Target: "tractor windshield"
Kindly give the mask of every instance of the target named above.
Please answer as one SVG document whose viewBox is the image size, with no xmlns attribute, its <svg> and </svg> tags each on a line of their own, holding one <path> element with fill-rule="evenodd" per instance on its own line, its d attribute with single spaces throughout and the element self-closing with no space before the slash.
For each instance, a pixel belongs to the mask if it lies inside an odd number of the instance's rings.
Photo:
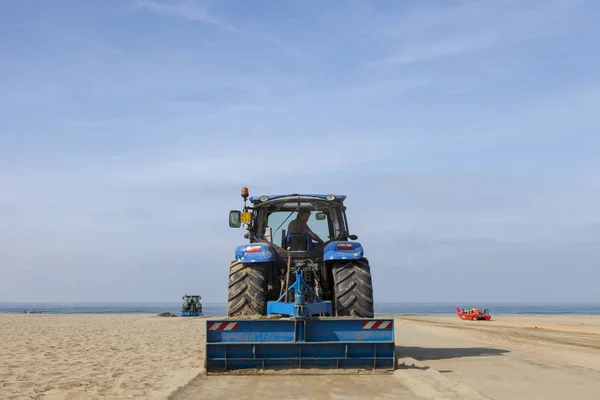
<svg viewBox="0 0 600 400">
<path fill-rule="evenodd" d="M 258 217 L 260 225 L 258 235 L 261 239 L 265 239 L 273 243 L 281 243 L 282 230 L 289 234 L 289 226 L 298 216 L 296 209 L 299 203 L 288 203 L 286 204 L 281 204 L 276 207 L 262 208 L 259 209 Z M 303 203 L 301 207 L 308 207 L 310 210 L 310 216 L 307 222 L 308 227 L 325 242 L 338 238 L 343 232 L 343 222 L 341 219 L 341 213 L 334 207 L 319 207 L 319 204 L 311 204 Z M 292 226 L 297 224 L 296 221 Z"/>
<path fill-rule="evenodd" d="M 286 232 L 290 233 L 290 223 L 297 218 L 297 212 L 279 211 L 280 212 L 275 212 L 268 216 L 268 220 L 267 227 L 272 227 L 273 237 L 276 238 L 280 235 L 282 230 L 286 230 Z M 313 211 L 308 219 L 307 224 L 313 232 L 317 235 L 324 241 L 328 241 L 331 234 L 329 227 L 329 222 L 327 218 L 323 220 L 317 220 Z"/>
</svg>

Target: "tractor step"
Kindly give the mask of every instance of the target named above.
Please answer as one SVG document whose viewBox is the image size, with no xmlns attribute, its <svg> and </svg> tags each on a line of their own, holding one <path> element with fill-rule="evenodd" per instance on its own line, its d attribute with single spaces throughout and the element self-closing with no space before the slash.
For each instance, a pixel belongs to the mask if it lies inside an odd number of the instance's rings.
<svg viewBox="0 0 600 400">
<path fill-rule="evenodd" d="M 346 368 L 376 370 L 394 370 L 395 360 L 394 319 L 322 317 L 323 319 L 236 319 L 207 320 L 205 363 L 207 373 L 222 371 L 253 369 L 325 368 L 342 369 Z"/>
</svg>

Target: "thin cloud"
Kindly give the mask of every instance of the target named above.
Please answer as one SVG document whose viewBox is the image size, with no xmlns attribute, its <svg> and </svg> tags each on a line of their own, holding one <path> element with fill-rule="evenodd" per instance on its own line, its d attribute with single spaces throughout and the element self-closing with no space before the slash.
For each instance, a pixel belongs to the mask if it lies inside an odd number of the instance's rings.
<svg viewBox="0 0 600 400">
<path fill-rule="evenodd" d="M 187 0 L 174 0 L 164 3 L 154 0 L 135 0 L 135 7 L 142 9 L 147 9 L 154 12 L 166 14 L 192 21 L 196 21 L 217 26 L 226 30 L 238 33 L 243 32 L 239 28 L 213 15 L 203 6 L 201 1 Z"/>
<path fill-rule="evenodd" d="M 536 4 L 517 2 L 500 3 L 478 2 L 469 2 L 439 10 L 422 9 L 402 16 L 395 21 L 380 29 L 380 34 L 390 42 L 391 49 L 389 55 L 366 63 L 371 67 L 394 67 L 434 60 L 473 51 L 486 50 L 502 45 L 506 45 L 563 33 L 575 25 L 571 18 L 579 2 L 568 0 L 558 0 Z M 394 46 L 394 42 L 403 44 Z"/>
<path fill-rule="evenodd" d="M 186 159 L 176 156 L 173 160 L 160 161 L 116 171 L 115 180 L 125 184 L 169 184 L 190 182 L 218 182 L 222 184 L 236 183 L 251 170 L 251 180 L 270 179 L 281 177 L 323 173 L 331 173 L 349 168 L 355 169 L 365 167 L 374 162 L 392 157 L 398 153 L 393 147 L 368 152 L 369 147 L 377 147 L 372 143 L 363 143 L 360 157 L 348 157 L 355 152 L 355 142 L 339 142 L 323 140 L 321 142 L 295 143 L 280 146 L 272 145 L 258 146 L 241 141 L 240 146 L 233 144 L 229 148 L 232 154 L 223 156 L 206 156 Z M 244 154 L 251 155 L 249 160 Z M 228 152 L 225 147 L 222 152 Z"/>
</svg>

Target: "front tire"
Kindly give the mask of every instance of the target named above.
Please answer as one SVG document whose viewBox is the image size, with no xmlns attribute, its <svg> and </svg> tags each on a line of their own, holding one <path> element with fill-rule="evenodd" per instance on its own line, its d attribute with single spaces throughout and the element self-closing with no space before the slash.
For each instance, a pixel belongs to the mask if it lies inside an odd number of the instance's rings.
<svg viewBox="0 0 600 400">
<path fill-rule="evenodd" d="M 259 316 L 266 315 L 266 283 L 265 272 L 263 266 L 259 264 L 245 264 L 237 261 L 233 261 L 230 266 L 228 293 L 228 317 L 249 316 Z"/>
<path fill-rule="evenodd" d="M 363 318 L 374 318 L 374 307 L 372 281 L 369 262 L 365 259 L 347 261 L 334 264 L 332 268 L 334 288 L 335 314 L 338 316 L 351 316 Z"/>
</svg>

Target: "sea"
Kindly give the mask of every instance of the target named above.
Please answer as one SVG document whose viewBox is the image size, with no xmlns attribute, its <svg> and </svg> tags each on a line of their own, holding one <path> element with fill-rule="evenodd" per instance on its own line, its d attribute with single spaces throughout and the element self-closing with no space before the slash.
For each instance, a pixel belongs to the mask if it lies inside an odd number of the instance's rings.
<svg viewBox="0 0 600 400">
<path fill-rule="evenodd" d="M 483 310 L 487 308 L 492 315 L 600 315 L 600 303 L 482 303 L 472 304 L 438 303 L 376 303 L 374 312 L 379 315 L 427 315 L 431 316 L 454 315 L 457 307 L 464 308 L 478 307 Z M 181 312 L 181 303 L 44 303 L 0 303 L 0 313 L 23 313 L 27 311 L 40 311 L 45 314 L 156 314 L 167 312 L 177 315 Z M 226 303 L 203 303 L 203 309 L 206 316 L 226 316 Z"/>
</svg>

